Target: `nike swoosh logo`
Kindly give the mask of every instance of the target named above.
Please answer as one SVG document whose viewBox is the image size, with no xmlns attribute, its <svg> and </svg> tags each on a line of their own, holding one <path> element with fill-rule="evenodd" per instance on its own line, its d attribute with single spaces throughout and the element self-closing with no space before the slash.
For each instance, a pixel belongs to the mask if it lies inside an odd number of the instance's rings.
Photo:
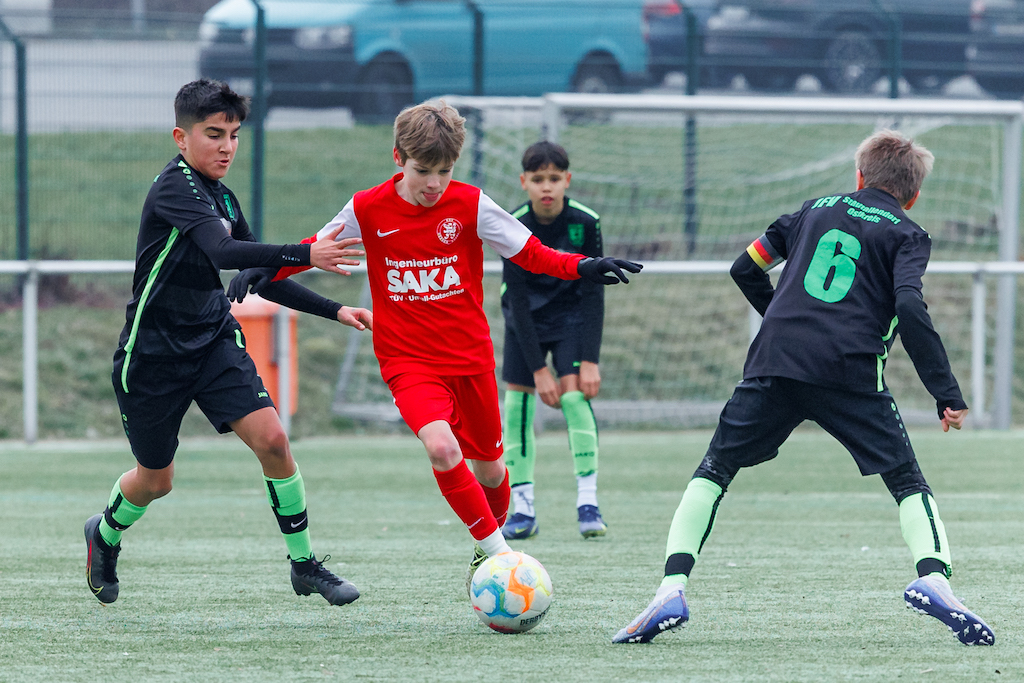
<svg viewBox="0 0 1024 683">
<path fill-rule="evenodd" d="M 401 229 L 396 229 L 389 231 L 384 232 L 378 229 L 377 232 L 377 236 L 380 237 L 385 237 L 391 234 L 393 234 L 399 231 Z"/>
<path fill-rule="evenodd" d="M 86 571 L 87 583 L 91 591 L 98 596 L 103 587 L 97 588 L 92 585 L 91 578 L 92 555 L 93 551 L 93 545 L 91 541 L 88 544 L 87 564 Z"/>
<path fill-rule="evenodd" d="M 501 446 L 503 441 L 503 435 L 496 443 L 495 448 L 496 446 L 496 448 Z"/>
<path fill-rule="evenodd" d="M 303 519 L 296 523 L 290 523 L 291 528 L 297 528 L 306 522 L 306 517 L 303 518 Z"/>
</svg>

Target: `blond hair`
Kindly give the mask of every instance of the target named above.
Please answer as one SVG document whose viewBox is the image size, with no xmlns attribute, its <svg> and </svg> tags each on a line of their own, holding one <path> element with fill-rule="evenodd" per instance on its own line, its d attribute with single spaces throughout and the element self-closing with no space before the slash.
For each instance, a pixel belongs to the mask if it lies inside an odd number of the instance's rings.
<svg viewBox="0 0 1024 683">
<path fill-rule="evenodd" d="M 429 166 L 440 164 L 453 164 L 459 158 L 466 135 L 464 126 L 465 120 L 454 107 L 450 106 L 443 99 L 421 103 L 403 110 L 396 119 L 394 125 L 395 147 L 403 164 L 411 157 L 422 164 Z"/>
<path fill-rule="evenodd" d="M 928 150 L 897 131 L 887 129 L 876 132 L 863 141 L 859 146 L 855 155 L 856 166 L 863 176 L 865 187 L 882 189 L 892 194 L 904 206 L 916 197 L 925 178 L 932 169 L 935 156 Z"/>
</svg>

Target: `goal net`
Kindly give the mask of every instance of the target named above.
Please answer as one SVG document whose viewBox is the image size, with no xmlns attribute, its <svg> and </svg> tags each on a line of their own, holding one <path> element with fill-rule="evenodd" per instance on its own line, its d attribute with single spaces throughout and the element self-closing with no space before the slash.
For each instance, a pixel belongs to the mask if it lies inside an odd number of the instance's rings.
<svg viewBox="0 0 1024 683">
<path fill-rule="evenodd" d="M 600 213 L 606 254 L 642 261 L 648 268 L 629 285 L 608 288 L 601 362 L 602 390 L 593 408 L 605 425 L 710 426 L 741 375 L 745 352 L 758 321 L 726 273 L 730 262 L 779 215 L 797 210 L 806 199 L 850 191 L 854 185 L 854 150 L 872 130 L 890 126 L 908 133 L 935 153 L 936 163 L 911 216 L 933 236 L 933 267 L 925 283 L 926 298 L 966 397 L 982 422 L 1009 423 L 1013 402 L 1024 399 L 1024 386 L 1012 380 L 1017 279 L 1012 275 L 975 276 L 955 263 L 1017 260 L 1022 103 L 1012 102 L 553 94 L 542 98 L 448 98 L 466 116 L 470 133 L 455 177 L 476 184 L 508 210 L 526 200 L 519 181 L 521 153 L 540 138 L 556 140 L 570 152 L 572 179 L 568 195 Z M 370 347 L 353 340 L 339 376 L 334 408 L 337 414 L 369 419 L 398 419 L 387 389 L 380 380 Z M 898 343 L 887 364 L 886 379 L 908 420 L 935 421 L 934 404 Z M 496 254 L 488 252 L 492 263 L 484 288 L 500 376 L 504 325 L 499 306 L 500 267 Z M 553 410 L 540 418 L 558 419 Z"/>
</svg>

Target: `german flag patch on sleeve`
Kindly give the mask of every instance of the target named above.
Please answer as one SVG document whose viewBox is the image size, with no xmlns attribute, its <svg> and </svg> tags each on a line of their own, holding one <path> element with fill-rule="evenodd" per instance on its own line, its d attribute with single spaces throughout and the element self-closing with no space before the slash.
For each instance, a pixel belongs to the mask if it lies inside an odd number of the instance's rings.
<svg viewBox="0 0 1024 683">
<path fill-rule="evenodd" d="M 751 243 L 746 250 L 752 259 L 763 271 L 767 272 L 783 261 L 782 257 L 772 245 L 766 235 L 763 235 Z"/>
</svg>

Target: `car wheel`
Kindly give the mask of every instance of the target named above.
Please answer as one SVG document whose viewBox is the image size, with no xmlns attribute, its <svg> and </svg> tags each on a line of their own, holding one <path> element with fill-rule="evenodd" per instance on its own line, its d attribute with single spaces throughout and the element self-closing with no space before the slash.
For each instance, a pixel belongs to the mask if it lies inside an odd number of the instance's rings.
<svg viewBox="0 0 1024 683">
<path fill-rule="evenodd" d="M 1020 78 L 1008 77 L 1001 75 L 974 75 L 974 78 L 978 85 L 991 95 L 1002 98 L 1020 99 L 1024 90 L 1024 81 Z"/>
<path fill-rule="evenodd" d="M 908 80 L 915 90 L 928 93 L 935 93 L 940 92 L 950 79 L 948 76 L 935 74 L 916 74 L 908 77 Z"/>
<path fill-rule="evenodd" d="M 738 72 L 734 69 L 716 66 L 707 68 L 702 77 L 701 85 L 709 88 L 718 89 L 727 89 L 731 87 L 734 79 L 738 76 Z"/>
<path fill-rule="evenodd" d="M 772 92 L 785 92 L 793 89 L 798 76 L 784 69 L 765 69 L 763 70 L 750 70 L 744 74 L 749 85 L 756 90 L 762 90 Z"/>
<path fill-rule="evenodd" d="M 856 30 L 839 34 L 829 44 L 825 53 L 825 76 L 824 81 L 833 91 L 857 93 L 868 92 L 881 75 L 881 56 L 877 45 L 868 34 Z"/>
<path fill-rule="evenodd" d="M 412 75 L 408 67 L 403 61 L 396 59 L 376 59 L 363 68 L 358 79 L 353 114 L 357 121 L 368 123 L 391 123 L 404 107 L 413 103 L 414 96 Z"/>
<path fill-rule="evenodd" d="M 622 87 L 622 77 L 618 65 L 612 58 L 588 57 L 579 64 L 574 75 L 572 84 L 574 92 L 589 93 L 612 93 L 619 92 Z"/>
</svg>

